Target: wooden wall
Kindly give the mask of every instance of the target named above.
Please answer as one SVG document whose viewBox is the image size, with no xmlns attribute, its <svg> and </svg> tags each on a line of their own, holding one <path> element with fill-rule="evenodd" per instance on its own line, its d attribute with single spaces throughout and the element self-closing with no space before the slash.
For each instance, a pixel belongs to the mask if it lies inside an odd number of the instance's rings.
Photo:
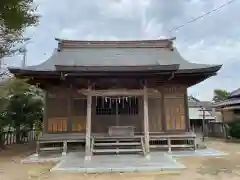
<svg viewBox="0 0 240 180">
<path fill-rule="evenodd" d="M 68 88 L 64 89 L 57 89 L 49 91 L 49 95 L 46 102 L 47 104 L 47 124 L 47 132 L 53 133 L 62 132 L 80 132 L 84 133 L 86 125 L 86 109 L 87 101 L 85 97 L 80 97 L 76 92 L 70 93 Z M 187 116 L 185 107 L 186 87 L 179 86 L 169 86 L 161 87 L 158 89 L 161 93 L 157 96 L 152 97 L 151 95 L 149 98 L 149 128 L 150 132 L 155 133 L 166 131 L 185 131 L 187 126 L 186 122 Z M 117 125 L 116 119 L 116 115 L 96 115 L 95 110 L 95 98 L 93 98 L 92 107 L 92 133 L 108 133 L 108 127 Z M 127 126 L 134 126 L 136 132 L 143 132 L 143 98 L 139 96 L 139 114 L 130 116 L 126 115 L 122 115 L 118 117 L 118 125 Z M 73 96 L 71 101 L 69 98 L 69 93 Z"/>
<path fill-rule="evenodd" d="M 185 99 L 186 87 L 179 86 L 176 86 L 172 87 L 165 87 L 164 90 L 164 101 L 165 117 L 166 131 L 173 131 L 177 130 L 178 131 L 182 131 L 186 130 L 186 124 L 185 103 Z"/>
<path fill-rule="evenodd" d="M 69 96 L 69 92 L 67 88 L 65 89 L 53 89 L 49 91 L 48 96 L 46 99 L 47 107 L 46 111 L 47 121 L 47 132 L 51 133 L 64 132 L 80 132 L 84 133 L 86 129 L 85 130 L 86 124 L 86 99 L 83 99 L 83 97 L 77 97 L 75 92 L 74 96 L 70 100 Z"/>
<path fill-rule="evenodd" d="M 223 110 L 222 113 L 224 123 L 225 122 L 229 122 L 233 120 L 234 118 L 234 114 L 233 110 Z"/>
<path fill-rule="evenodd" d="M 161 95 L 160 97 L 150 97 L 148 101 L 149 109 L 149 131 L 155 133 L 162 132 L 163 130 L 162 113 L 162 99 Z M 143 119 L 142 120 L 143 122 Z"/>
</svg>

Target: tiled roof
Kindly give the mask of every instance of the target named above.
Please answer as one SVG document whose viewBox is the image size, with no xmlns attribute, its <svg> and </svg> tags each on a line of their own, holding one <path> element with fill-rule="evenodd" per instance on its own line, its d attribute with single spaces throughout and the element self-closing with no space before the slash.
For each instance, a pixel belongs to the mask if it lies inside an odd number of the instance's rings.
<svg viewBox="0 0 240 180">
<path fill-rule="evenodd" d="M 156 40 L 152 40 L 124 41 L 81 41 L 67 40 L 55 39 L 59 42 L 58 44 L 58 48 L 60 51 L 64 49 L 85 48 L 162 48 L 171 50 L 173 47 L 173 42 L 174 38 L 172 39 L 166 39 Z"/>
<path fill-rule="evenodd" d="M 203 119 L 203 110 L 202 112 L 201 108 L 193 107 L 189 107 L 189 118 L 190 120 Z M 213 117 L 212 115 L 209 111 L 205 111 L 205 119 L 215 119 L 214 115 Z"/>
<path fill-rule="evenodd" d="M 203 117 L 203 109 L 205 112 L 205 118 L 208 119 L 215 119 L 215 118 L 212 114 L 213 103 L 209 101 L 201 101 L 196 98 L 192 97 L 194 96 L 189 96 L 188 99 L 189 115 L 189 119 L 202 119 Z"/>
<path fill-rule="evenodd" d="M 232 99 L 227 99 L 223 101 L 219 102 L 215 104 L 216 107 L 227 106 L 240 104 L 240 98 L 230 98 Z"/>
<path fill-rule="evenodd" d="M 230 93 L 230 97 L 239 96 L 240 96 L 240 88 L 239 88 L 235 90 Z"/>
<path fill-rule="evenodd" d="M 11 72 L 15 70 L 44 71 L 56 71 L 56 66 L 69 67 L 69 66 L 76 67 L 90 67 L 94 66 L 97 67 L 101 67 L 106 66 L 115 68 L 116 67 L 123 66 L 127 67 L 140 66 L 144 67 L 147 66 L 159 66 L 178 65 L 179 67 L 178 72 L 184 71 L 186 73 L 194 71 L 195 72 L 203 72 L 216 73 L 221 67 L 221 65 L 216 65 L 198 64 L 189 62 L 184 59 L 179 53 L 176 48 L 171 48 L 172 40 L 156 40 L 134 41 L 71 41 L 63 40 L 59 42 L 59 48 L 55 50 L 52 56 L 46 61 L 41 64 L 34 66 L 30 66 L 23 69 L 13 68 L 9 68 Z"/>
<path fill-rule="evenodd" d="M 188 99 L 188 103 L 189 107 L 203 107 L 208 110 L 211 110 L 213 106 L 213 103 L 209 101 L 201 101 L 196 98 L 195 98 L 191 96 L 189 96 Z"/>
</svg>

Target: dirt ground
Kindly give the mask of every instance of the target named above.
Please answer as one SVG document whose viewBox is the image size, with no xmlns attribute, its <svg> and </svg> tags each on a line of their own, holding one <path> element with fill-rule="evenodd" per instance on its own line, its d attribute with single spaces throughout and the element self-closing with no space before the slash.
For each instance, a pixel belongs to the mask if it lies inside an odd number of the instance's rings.
<svg viewBox="0 0 240 180">
<path fill-rule="evenodd" d="M 229 153 L 229 156 L 215 157 L 190 157 L 178 158 L 177 161 L 183 164 L 188 168 L 180 174 L 174 175 L 169 175 L 158 173 L 150 173 L 146 174 L 138 173 L 124 174 L 126 173 L 98 174 L 91 174 L 69 173 L 51 172 L 50 174 L 49 170 L 54 164 L 49 163 L 47 164 L 21 164 L 21 160 L 26 156 L 30 154 L 34 151 L 34 144 L 24 145 L 12 145 L 2 152 L 0 152 L 0 180 L 26 180 L 30 179 L 39 180 L 83 180 L 81 179 L 88 180 L 92 179 L 101 180 L 126 180 L 124 179 L 133 180 L 162 180 L 160 179 L 169 180 L 183 180 L 187 179 L 192 180 L 229 180 L 227 179 L 236 180 L 240 180 L 240 144 L 228 143 L 218 140 L 207 140 L 208 147 L 212 147 L 218 150 Z"/>
</svg>

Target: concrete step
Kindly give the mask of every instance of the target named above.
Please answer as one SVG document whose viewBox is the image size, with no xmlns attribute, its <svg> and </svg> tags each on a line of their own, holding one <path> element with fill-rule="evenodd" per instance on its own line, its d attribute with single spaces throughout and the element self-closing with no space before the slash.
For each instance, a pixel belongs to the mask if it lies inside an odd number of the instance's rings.
<svg viewBox="0 0 240 180">
<path fill-rule="evenodd" d="M 113 141 L 111 142 L 120 141 L 135 142 L 138 142 L 142 140 L 139 138 L 114 138 L 116 139 L 112 138 L 94 138 L 94 141 L 99 142 L 103 142 L 110 141 L 108 142 Z"/>
<path fill-rule="evenodd" d="M 40 151 L 48 151 L 61 150 L 64 148 L 62 147 L 42 147 L 41 146 Z"/>
<path fill-rule="evenodd" d="M 142 152 L 142 149 L 93 149 L 93 153 L 123 153 L 123 152 L 127 153 L 130 152 L 128 153 L 133 152 Z"/>
<path fill-rule="evenodd" d="M 96 143 L 95 141 L 94 146 L 134 146 L 141 145 L 141 143 L 139 142 L 112 142 L 106 143 L 108 142 L 104 143 Z"/>
<path fill-rule="evenodd" d="M 192 145 L 187 145 L 181 144 L 183 145 L 172 145 L 169 147 L 174 148 L 191 148 L 194 146 Z M 168 148 L 169 146 L 168 145 L 164 145 L 158 144 L 160 145 L 155 144 L 157 145 L 150 145 L 150 148 Z"/>
</svg>

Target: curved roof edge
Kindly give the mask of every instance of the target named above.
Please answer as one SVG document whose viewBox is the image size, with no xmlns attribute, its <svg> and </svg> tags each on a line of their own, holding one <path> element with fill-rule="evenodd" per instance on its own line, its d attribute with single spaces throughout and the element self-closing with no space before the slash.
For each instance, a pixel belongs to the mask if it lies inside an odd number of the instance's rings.
<svg viewBox="0 0 240 180">
<path fill-rule="evenodd" d="M 210 73 L 208 74 L 216 73 L 221 69 L 222 65 L 210 65 L 207 67 L 202 68 L 190 69 L 180 69 L 175 73 L 178 74 L 182 74 L 197 73 Z"/>
<path fill-rule="evenodd" d="M 9 67 L 8 69 L 11 73 L 15 74 L 20 73 L 31 73 L 35 74 L 37 73 L 58 74 L 58 73 L 63 71 L 68 72 L 90 72 L 88 73 L 95 72 L 140 72 L 138 73 L 144 72 L 153 73 L 170 72 L 174 72 L 178 71 L 179 67 L 179 64 L 174 64 L 170 65 L 152 65 L 132 66 L 120 66 L 122 67 L 114 66 L 55 66 L 56 68 L 56 70 L 36 70 L 25 68 L 26 69 L 19 68 L 15 68 Z"/>
<path fill-rule="evenodd" d="M 212 75 L 216 74 L 220 69 L 221 69 L 222 65 L 218 65 L 206 67 L 198 69 L 179 69 L 179 64 L 174 64 L 170 65 L 152 65 L 132 66 L 120 66 L 122 67 L 115 66 L 55 66 L 57 70 L 37 70 L 34 68 L 22 68 L 8 67 L 8 69 L 11 73 L 15 74 L 16 73 L 46 73 L 55 74 L 61 71 L 89 71 L 87 72 L 96 71 L 101 71 L 122 72 L 131 72 L 129 71 L 136 72 L 146 72 L 167 71 L 174 71 L 176 75 L 195 74 L 200 74 L 202 73 Z"/>
</svg>

